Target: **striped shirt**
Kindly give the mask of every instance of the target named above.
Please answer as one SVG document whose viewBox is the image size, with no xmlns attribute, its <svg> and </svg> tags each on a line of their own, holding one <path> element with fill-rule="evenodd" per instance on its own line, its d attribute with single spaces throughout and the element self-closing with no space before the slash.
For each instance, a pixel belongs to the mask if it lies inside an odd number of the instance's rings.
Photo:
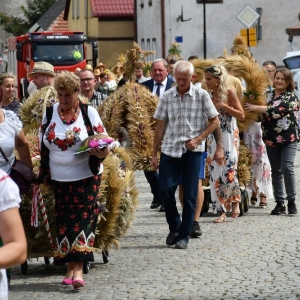
<svg viewBox="0 0 300 300">
<path fill-rule="evenodd" d="M 160 100 L 154 115 L 155 119 L 164 121 L 166 122 L 166 126 L 161 148 L 161 152 L 172 157 L 181 157 L 187 150 L 185 146 L 185 142 L 200 135 L 204 131 L 207 126 L 207 120 L 216 117 L 218 113 L 208 93 L 204 90 L 198 88 L 191 84 L 190 89 L 182 98 L 177 91 L 177 87 L 173 87 L 164 93 Z M 202 141 L 200 145 L 198 145 L 194 152 L 201 152 L 205 151 L 205 141 Z"/>
</svg>

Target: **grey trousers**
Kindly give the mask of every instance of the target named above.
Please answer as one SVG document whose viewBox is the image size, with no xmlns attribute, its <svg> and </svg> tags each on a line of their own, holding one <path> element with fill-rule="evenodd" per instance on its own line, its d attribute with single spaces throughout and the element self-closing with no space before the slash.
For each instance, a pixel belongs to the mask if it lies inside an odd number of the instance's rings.
<svg viewBox="0 0 300 300">
<path fill-rule="evenodd" d="M 274 147 L 266 146 L 267 150 L 268 157 L 270 162 L 272 174 L 272 183 L 274 191 L 275 201 L 278 203 L 284 203 L 284 200 L 295 201 L 296 197 L 296 183 L 294 171 L 294 163 L 296 155 L 297 149 L 297 142 L 293 142 L 282 147 Z"/>
</svg>

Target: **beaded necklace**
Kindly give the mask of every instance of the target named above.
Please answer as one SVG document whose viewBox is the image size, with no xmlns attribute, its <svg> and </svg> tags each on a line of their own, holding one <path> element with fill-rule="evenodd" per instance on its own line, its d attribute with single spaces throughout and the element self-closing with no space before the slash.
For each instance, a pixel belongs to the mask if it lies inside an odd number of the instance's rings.
<svg viewBox="0 0 300 300">
<path fill-rule="evenodd" d="M 69 122 L 66 121 L 64 117 L 63 108 L 61 108 L 61 112 L 60 117 L 63 123 L 67 125 L 73 124 L 76 120 L 78 116 L 77 112 L 78 108 L 78 101 L 75 109 L 75 112 L 72 118 Z"/>
</svg>

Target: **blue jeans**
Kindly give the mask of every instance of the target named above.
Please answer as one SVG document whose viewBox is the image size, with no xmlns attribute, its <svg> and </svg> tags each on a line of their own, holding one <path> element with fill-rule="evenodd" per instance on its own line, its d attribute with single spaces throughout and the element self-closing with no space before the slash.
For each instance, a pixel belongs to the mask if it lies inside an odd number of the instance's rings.
<svg viewBox="0 0 300 300">
<path fill-rule="evenodd" d="M 170 232 L 178 232 L 179 234 L 177 240 L 185 239 L 188 243 L 188 236 L 192 228 L 195 208 L 198 191 L 199 174 L 201 162 L 201 152 L 192 152 L 188 151 L 179 158 L 174 158 L 161 153 L 159 168 L 159 185 L 161 198 L 165 207 L 166 217 Z M 178 184 L 179 173 L 182 172 L 183 202 L 182 221 L 177 208 L 175 194 Z"/>
<path fill-rule="evenodd" d="M 294 163 L 296 155 L 297 147 L 297 143 L 293 142 L 282 147 L 274 147 L 266 146 L 267 152 L 271 167 L 272 175 L 272 184 L 273 186 L 275 199 L 277 203 L 284 203 L 285 199 L 289 201 L 295 201 L 296 195 L 296 183 L 294 171 Z M 286 193 L 286 199 L 285 196 L 285 191 Z"/>
<path fill-rule="evenodd" d="M 160 201 L 159 183 L 159 175 L 157 171 L 144 171 L 144 174 L 151 188 L 151 192 L 156 200 Z"/>
</svg>

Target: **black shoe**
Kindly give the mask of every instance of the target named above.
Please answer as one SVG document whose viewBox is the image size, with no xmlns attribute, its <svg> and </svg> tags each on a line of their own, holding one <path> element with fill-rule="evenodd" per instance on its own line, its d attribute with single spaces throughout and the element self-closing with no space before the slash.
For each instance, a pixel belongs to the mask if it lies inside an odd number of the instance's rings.
<svg viewBox="0 0 300 300">
<path fill-rule="evenodd" d="M 170 246 L 174 245 L 176 243 L 176 239 L 179 233 L 177 232 L 173 233 L 175 232 L 170 232 L 167 237 L 166 240 L 166 244 Z"/>
<path fill-rule="evenodd" d="M 271 215 L 276 215 L 285 214 L 286 212 L 286 208 L 284 204 L 282 203 L 277 203 L 276 207 L 271 211 Z"/>
<path fill-rule="evenodd" d="M 154 197 L 150 207 L 151 209 L 155 209 L 159 207 L 161 204 L 159 200 L 160 199 L 158 199 Z"/>
<path fill-rule="evenodd" d="M 177 241 L 175 245 L 175 248 L 178 249 L 185 249 L 187 248 L 188 242 L 183 239 L 178 241 Z"/>
<path fill-rule="evenodd" d="M 159 211 L 160 212 L 165 212 L 165 208 L 163 204 L 161 204 Z"/>
<path fill-rule="evenodd" d="M 297 214 L 297 210 L 296 205 L 294 201 L 289 201 L 288 204 L 288 213 L 291 214 Z"/>
<path fill-rule="evenodd" d="M 193 239 L 194 238 L 198 237 L 202 235 L 202 232 L 200 228 L 199 222 L 195 221 L 193 221 L 193 224 L 192 229 L 190 235 Z"/>
</svg>

